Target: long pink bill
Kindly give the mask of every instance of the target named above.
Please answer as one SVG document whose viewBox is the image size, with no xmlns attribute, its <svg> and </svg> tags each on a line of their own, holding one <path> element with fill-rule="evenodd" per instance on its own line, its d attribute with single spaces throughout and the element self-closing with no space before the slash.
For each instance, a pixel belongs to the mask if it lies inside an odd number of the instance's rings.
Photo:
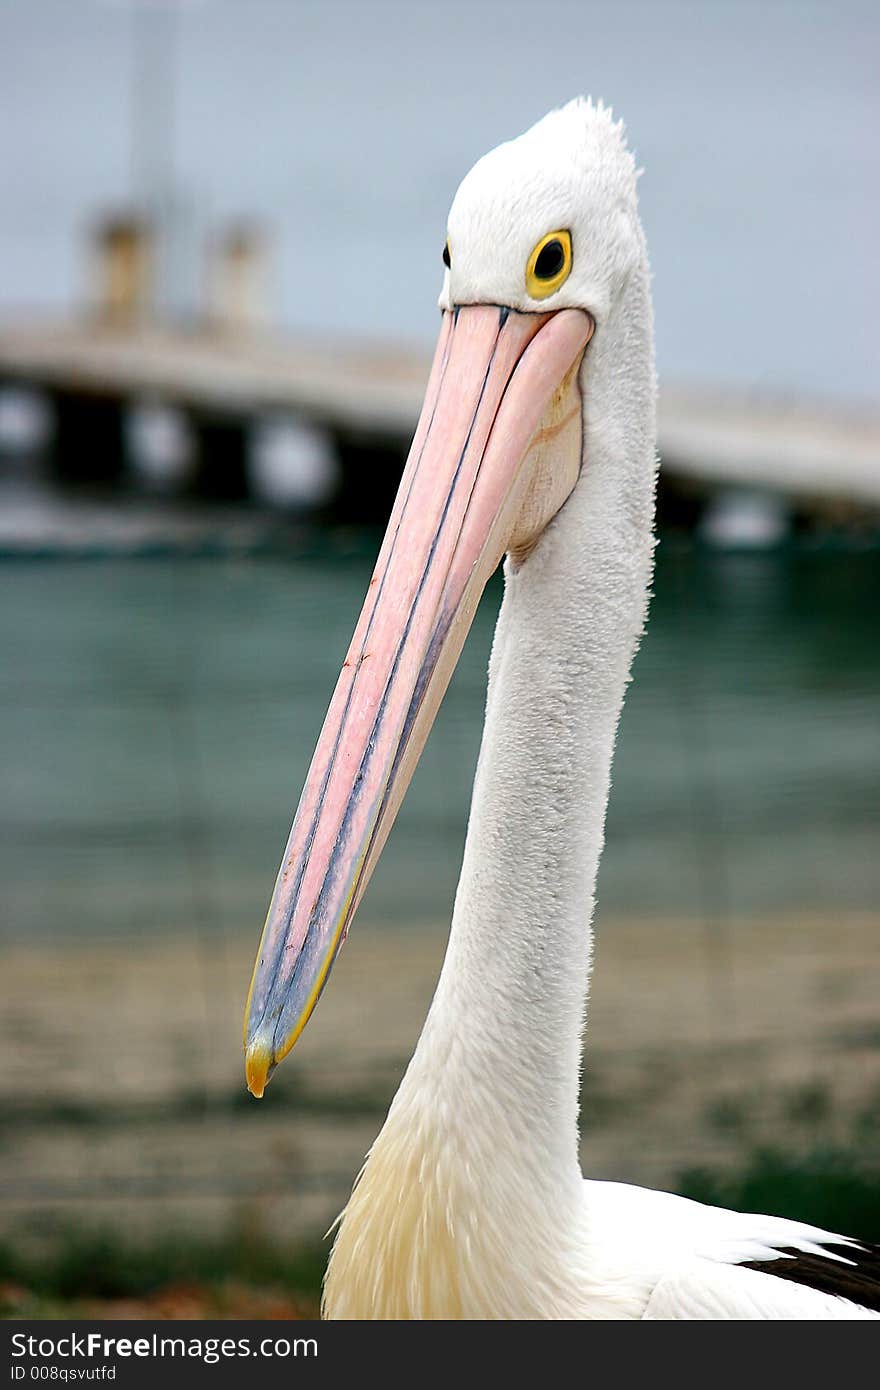
<svg viewBox="0 0 880 1390">
<path fill-rule="evenodd" d="M 547 407 L 590 337 L 593 321 L 580 310 L 528 315 L 493 306 L 469 306 L 445 314 L 422 412 L 368 593 L 320 735 L 277 879 L 253 975 L 245 1025 L 246 1071 L 250 1091 L 261 1096 L 270 1072 L 294 1045 L 314 1009 L 401 801 L 462 646 L 482 590 L 504 552 L 529 483 L 527 453 Z"/>
</svg>

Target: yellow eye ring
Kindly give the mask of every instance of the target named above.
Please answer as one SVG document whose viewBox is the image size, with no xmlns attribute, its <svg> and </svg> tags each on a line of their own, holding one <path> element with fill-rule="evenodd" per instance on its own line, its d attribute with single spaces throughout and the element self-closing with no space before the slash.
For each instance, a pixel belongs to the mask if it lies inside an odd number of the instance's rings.
<svg viewBox="0 0 880 1390">
<path fill-rule="evenodd" d="M 531 298 L 540 300 L 548 297 L 557 291 L 569 276 L 572 266 L 572 251 L 571 236 L 569 230 L 557 230 L 547 234 L 535 246 L 528 259 L 525 276 L 526 289 Z"/>
</svg>

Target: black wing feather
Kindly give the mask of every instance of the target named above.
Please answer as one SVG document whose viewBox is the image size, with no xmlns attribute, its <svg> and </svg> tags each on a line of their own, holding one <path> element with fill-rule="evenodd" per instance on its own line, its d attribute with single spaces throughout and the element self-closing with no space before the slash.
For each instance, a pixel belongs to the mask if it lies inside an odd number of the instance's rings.
<svg viewBox="0 0 880 1390">
<path fill-rule="evenodd" d="M 827 1255 L 801 1251 L 794 1247 L 783 1247 L 777 1259 L 743 1262 L 743 1267 L 792 1281 L 826 1294 L 842 1297 L 869 1309 L 880 1311 L 880 1245 L 857 1243 L 851 1244 L 835 1243 L 826 1245 Z"/>
</svg>

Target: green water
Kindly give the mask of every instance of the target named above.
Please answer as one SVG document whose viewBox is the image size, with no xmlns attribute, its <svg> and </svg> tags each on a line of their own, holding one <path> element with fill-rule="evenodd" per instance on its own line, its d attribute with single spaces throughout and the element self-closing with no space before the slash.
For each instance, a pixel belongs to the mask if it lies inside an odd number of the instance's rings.
<svg viewBox="0 0 880 1390">
<path fill-rule="evenodd" d="M 259 929 L 305 771 L 371 570 L 370 541 L 351 557 L 7 561 L 2 568 L 2 809 L 2 932 L 7 939 L 157 931 Z M 654 605 L 622 721 L 600 886 L 602 911 L 658 915 L 687 914 L 722 923 L 743 912 L 871 908 L 880 898 L 877 789 L 880 784 L 880 659 L 876 622 L 880 553 L 799 546 L 755 555 L 720 554 L 667 544 L 660 548 Z M 496 580 L 488 591 L 428 747 L 360 915 L 367 921 L 416 923 L 449 919 L 482 720 L 486 662 L 501 585 Z"/>
</svg>

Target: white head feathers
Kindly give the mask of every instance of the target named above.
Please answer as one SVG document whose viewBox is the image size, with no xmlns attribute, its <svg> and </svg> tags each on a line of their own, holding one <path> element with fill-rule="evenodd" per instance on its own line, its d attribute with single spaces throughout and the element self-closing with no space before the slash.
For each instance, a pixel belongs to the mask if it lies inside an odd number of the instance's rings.
<svg viewBox="0 0 880 1390">
<path fill-rule="evenodd" d="M 588 308 L 600 324 L 616 294 L 643 252 L 637 210 L 635 161 L 626 144 L 623 123 L 614 121 L 610 109 L 580 97 L 551 112 L 516 139 L 498 146 L 478 161 L 463 180 L 455 196 L 447 223 L 451 264 L 446 273 L 440 300 L 441 309 L 469 303 L 498 303 L 525 311 L 553 310 L 565 307 Z M 572 271 L 562 286 L 550 297 L 537 301 L 528 294 L 525 268 L 535 245 L 550 232 L 564 229 L 572 234 Z"/>
</svg>

